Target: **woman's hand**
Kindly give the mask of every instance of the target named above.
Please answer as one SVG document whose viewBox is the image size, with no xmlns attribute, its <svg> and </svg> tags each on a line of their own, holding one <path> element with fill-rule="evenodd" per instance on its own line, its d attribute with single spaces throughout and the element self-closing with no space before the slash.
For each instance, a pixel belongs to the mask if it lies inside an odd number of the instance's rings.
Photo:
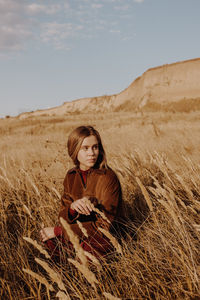
<svg viewBox="0 0 200 300">
<path fill-rule="evenodd" d="M 54 227 L 47 227 L 45 228 L 44 228 L 40 230 L 40 234 L 42 242 L 44 242 L 48 240 L 56 237 L 55 233 L 54 232 Z"/>
<path fill-rule="evenodd" d="M 90 215 L 91 211 L 93 210 L 93 206 L 89 200 L 85 197 L 80 199 L 79 199 L 73 202 L 72 203 L 70 207 L 72 209 L 76 211 L 80 214 Z"/>
</svg>

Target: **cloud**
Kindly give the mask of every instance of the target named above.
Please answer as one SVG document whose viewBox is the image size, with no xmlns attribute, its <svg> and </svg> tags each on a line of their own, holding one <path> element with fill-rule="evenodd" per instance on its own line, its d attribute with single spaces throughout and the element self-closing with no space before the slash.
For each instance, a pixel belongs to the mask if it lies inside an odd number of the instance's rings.
<svg viewBox="0 0 200 300">
<path fill-rule="evenodd" d="M 115 6 L 114 9 L 118 11 L 126 11 L 131 7 L 127 4 L 125 4 L 123 5 Z"/>
<path fill-rule="evenodd" d="M 123 1 L 124 0 L 104 0 L 105 2 L 112 3 L 119 3 Z"/>
<path fill-rule="evenodd" d="M 45 43 L 56 49 L 68 49 L 71 42 L 73 45 L 73 39 L 91 39 L 98 36 L 100 32 L 105 32 L 111 34 L 120 34 L 121 39 L 125 33 L 126 29 L 120 28 L 120 24 L 131 16 L 129 10 L 134 2 L 142 3 L 145 0 L 75 0 L 0 0 L 0 53 L 19 51 L 28 48 L 30 40 L 37 47 L 37 43 L 41 44 Z"/>
<path fill-rule="evenodd" d="M 32 35 L 31 31 L 27 30 L 23 25 L 19 24 L 17 24 L 14 29 L 10 26 L 1 26 L 0 29 L 0 50 L 7 51 L 7 50 L 11 50 L 15 51 L 22 50 L 24 47 L 24 40 L 31 37 Z"/>
<path fill-rule="evenodd" d="M 39 34 L 35 31 L 40 31 L 40 27 L 43 22 L 37 18 L 43 15 L 52 16 L 57 13 L 62 9 L 60 4 L 48 4 L 48 5 L 43 2 L 43 4 L 38 4 L 37 1 L 33 2 L 25 0 L 0 0 L 0 51 L 3 52 L 9 51 L 10 52 L 16 51 L 23 50 L 30 39 L 35 39 L 35 36 Z M 67 4 L 65 1 L 65 8 L 68 8 Z"/>
<path fill-rule="evenodd" d="M 140 3 L 144 2 L 144 0 L 133 0 L 135 1 L 133 2 Z"/>
<path fill-rule="evenodd" d="M 103 4 L 98 3 L 94 3 L 90 6 L 95 9 L 99 9 L 103 7 Z"/>
<path fill-rule="evenodd" d="M 34 3 L 27 5 L 26 10 L 28 13 L 33 15 L 36 14 L 43 13 L 47 14 L 52 15 L 60 11 L 61 9 L 61 5 L 58 4 L 54 5 L 47 5 L 41 4 Z M 66 4 L 65 7 L 68 7 Z"/>
<path fill-rule="evenodd" d="M 112 33 L 119 34 L 122 32 L 119 30 L 115 30 L 112 29 L 108 32 Z"/>
<path fill-rule="evenodd" d="M 25 11 L 25 4 L 24 0 L 0 0 L 0 51 L 13 51 L 20 50 L 24 48 L 24 41 L 31 37 L 32 33 L 30 29 L 30 19 L 26 18 Z"/>
<path fill-rule="evenodd" d="M 47 23 L 43 24 L 41 30 L 41 34 L 40 36 L 43 42 L 52 44 L 56 49 L 69 49 L 69 47 L 67 43 L 67 39 L 77 36 L 79 32 L 83 30 L 83 25 L 75 25 L 71 23 L 58 23 L 55 22 L 51 23 Z"/>
</svg>

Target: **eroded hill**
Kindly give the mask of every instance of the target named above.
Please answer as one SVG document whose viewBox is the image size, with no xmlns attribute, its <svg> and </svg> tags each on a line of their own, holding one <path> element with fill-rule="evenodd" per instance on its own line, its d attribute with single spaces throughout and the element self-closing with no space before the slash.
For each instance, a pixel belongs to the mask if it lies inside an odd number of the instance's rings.
<svg viewBox="0 0 200 300">
<path fill-rule="evenodd" d="M 115 95 L 95 97 L 78 99 L 70 102 L 66 102 L 62 105 L 57 107 L 45 110 L 40 110 L 28 113 L 24 113 L 19 116 L 21 118 L 25 118 L 31 116 L 50 115 L 64 115 L 68 113 L 110 112 L 117 111 L 128 111 L 132 110 L 136 111 L 141 110 L 164 110 L 187 111 L 200 109 L 200 58 L 189 60 L 161 66 L 147 70 L 142 76 L 133 81 L 128 88 L 127 88 L 120 93 Z"/>
</svg>

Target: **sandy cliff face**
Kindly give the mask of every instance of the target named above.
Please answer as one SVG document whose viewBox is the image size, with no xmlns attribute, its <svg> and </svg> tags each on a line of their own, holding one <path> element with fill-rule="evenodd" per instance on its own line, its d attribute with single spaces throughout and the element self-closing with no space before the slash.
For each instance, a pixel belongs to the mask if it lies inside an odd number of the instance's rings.
<svg viewBox="0 0 200 300">
<path fill-rule="evenodd" d="M 200 99 L 200 58 L 195 59 L 162 66 L 147 70 L 142 76 L 137 78 L 127 89 L 116 95 L 80 99 L 70 102 L 66 102 L 61 106 L 46 110 L 42 110 L 29 113 L 24 113 L 19 116 L 21 118 L 25 118 L 29 116 L 50 115 L 62 115 L 68 113 L 83 112 L 81 113 L 94 112 L 102 112 L 111 111 L 128 110 L 132 109 L 137 110 L 153 104 L 157 104 L 160 106 L 164 105 L 164 106 L 181 101 L 181 100 Z"/>
<path fill-rule="evenodd" d="M 130 102 L 136 107 L 140 108 L 150 103 L 157 103 L 163 105 L 173 102 L 179 101 L 183 99 L 191 99 L 200 98 L 200 58 L 192 60 L 181 62 L 150 69 L 144 73 L 141 77 L 135 80 L 128 88 L 118 95 L 116 96 L 115 103 L 116 107 L 125 103 L 129 106 Z"/>
</svg>

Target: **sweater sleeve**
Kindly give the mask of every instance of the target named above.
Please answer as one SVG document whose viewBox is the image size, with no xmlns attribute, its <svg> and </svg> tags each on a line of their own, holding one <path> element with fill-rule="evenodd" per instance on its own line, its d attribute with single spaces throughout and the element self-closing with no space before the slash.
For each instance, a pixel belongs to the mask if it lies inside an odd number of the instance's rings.
<svg viewBox="0 0 200 300">
<path fill-rule="evenodd" d="M 105 215 L 110 222 L 111 223 L 109 223 L 102 218 L 103 217 L 97 216 L 97 218 L 96 225 L 104 228 L 108 230 L 110 229 L 110 225 L 114 220 L 117 215 L 119 204 L 120 204 L 122 200 L 122 196 L 120 183 L 115 173 L 112 171 L 111 175 L 106 177 L 103 188 L 103 194 L 102 198 L 99 202 L 99 208 Z"/>
<path fill-rule="evenodd" d="M 72 202 L 74 201 L 71 196 L 69 192 L 68 179 L 68 173 L 65 178 L 63 183 L 64 187 L 64 191 L 62 196 L 61 199 L 61 205 L 59 214 L 59 218 L 61 217 L 67 221 L 68 223 L 72 223 L 79 217 L 79 213 L 78 213 L 74 210 L 70 208 Z"/>
<path fill-rule="evenodd" d="M 61 226 L 57 226 L 55 227 L 54 228 L 54 233 L 56 237 L 62 235 L 62 227 Z"/>
</svg>

